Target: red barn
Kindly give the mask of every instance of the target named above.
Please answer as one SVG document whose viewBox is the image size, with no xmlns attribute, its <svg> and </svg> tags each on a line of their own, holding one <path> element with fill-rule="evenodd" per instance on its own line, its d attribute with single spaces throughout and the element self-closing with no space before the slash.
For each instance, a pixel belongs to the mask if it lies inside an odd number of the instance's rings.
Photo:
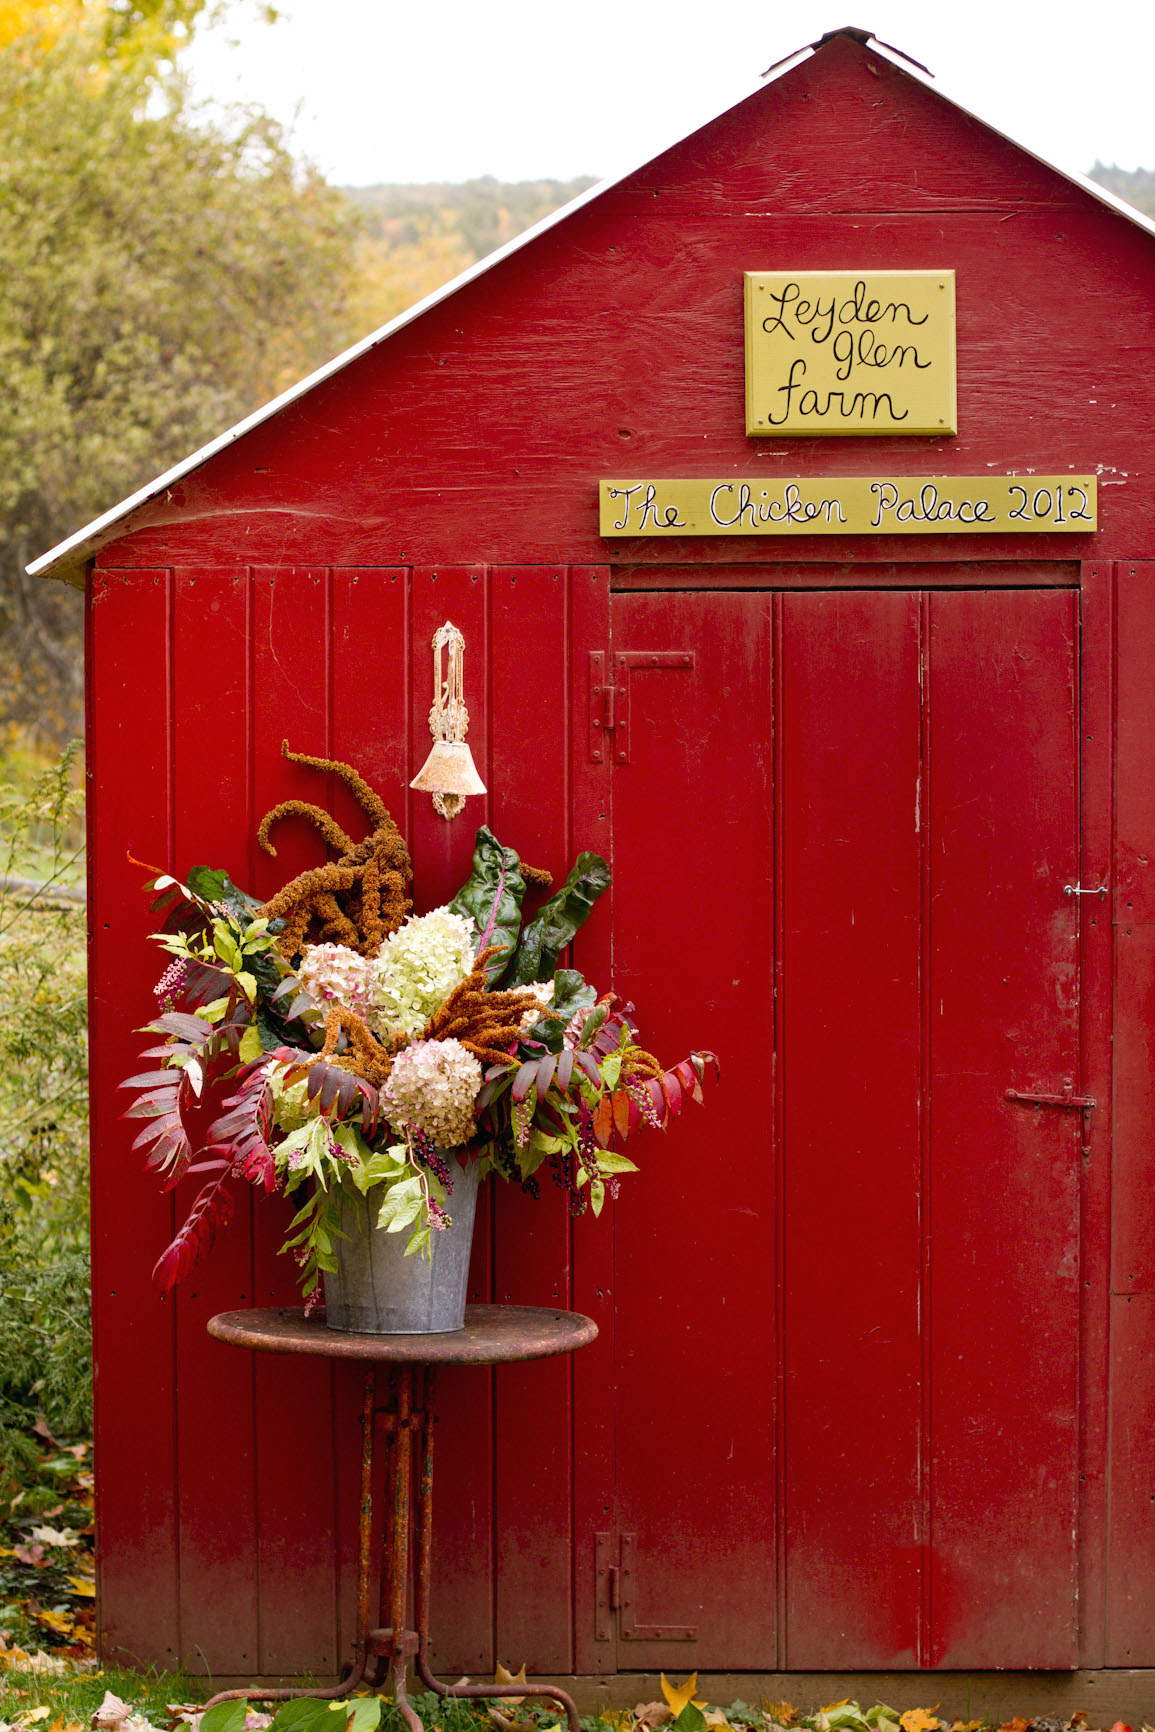
<svg viewBox="0 0 1155 1732">
<path fill-rule="evenodd" d="M 612 856 L 615 889 L 579 938 L 578 963 L 634 1001 L 649 1042 L 672 1057 L 707 1043 L 724 1067 L 709 1108 L 638 1148 L 642 1172 L 598 1223 L 503 1190 L 477 1235 L 473 1296 L 573 1306 L 598 1320 L 600 1342 L 571 1362 L 444 1376 L 434 1614 L 441 1671 L 483 1673 L 501 1661 L 588 1679 L 626 1673 L 1084 1672 L 1046 1698 L 1092 1709 L 1155 1662 L 1155 1054 L 1155 507 L 1155 230 L 1097 189 L 1064 176 L 949 102 L 904 58 L 849 29 L 824 38 L 737 106 L 627 177 L 583 197 L 53 551 L 33 569 L 87 587 L 90 697 L 94 1278 L 102 1615 L 106 1655 L 248 1677 L 337 1670 L 351 1625 L 357 1381 L 323 1363 L 252 1358 L 205 1335 L 214 1311 L 293 1300 L 274 1201 L 245 1214 L 174 1303 L 159 1301 L 148 1274 L 173 1225 L 119 1117 L 157 966 L 134 856 L 182 871 L 205 859 L 263 894 L 317 855 L 287 831 L 276 867 L 255 849 L 256 820 L 279 799 L 317 792 L 279 745 L 353 760 L 384 795 L 409 838 L 423 907 L 464 878 L 478 821 L 556 872 L 584 845 Z M 431 632 L 448 617 L 465 632 L 472 747 L 490 793 L 449 824 L 407 786 L 426 753 Z M 796 345 L 811 371 L 776 378 L 763 338 Z M 950 1681 L 878 1682 L 898 1700 L 946 1700 Z M 924 370 L 927 403 L 899 399 Z"/>
</svg>

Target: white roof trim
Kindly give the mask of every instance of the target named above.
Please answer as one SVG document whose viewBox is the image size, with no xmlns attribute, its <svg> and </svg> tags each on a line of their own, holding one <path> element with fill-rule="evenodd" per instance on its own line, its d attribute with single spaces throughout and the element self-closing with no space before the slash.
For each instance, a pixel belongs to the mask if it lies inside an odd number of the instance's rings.
<svg viewBox="0 0 1155 1732">
<path fill-rule="evenodd" d="M 35 560 L 26 568 L 29 576 L 68 576 L 84 558 L 112 538 L 113 529 L 126 517 L 299 398 L 517 252 L 653 160 L 653 154 L 630 168 L 599 182 L 489 254 L 227 430 Z M 870 50 L 1024 153 L 1155 237 L 1155 221 L 1085 176 L 1059 168 L 1040 153 L 948 95 L 936 78 L 900 52 L 870 37 Z M 777 63 L 751 87 L 747 87 L 718 110 L 712 110 L 686 132 L 661 147 L 654 155 L 663 154 L 761 89 L 785 75 L 829 37 L 804 46 Z"/>
</svg>

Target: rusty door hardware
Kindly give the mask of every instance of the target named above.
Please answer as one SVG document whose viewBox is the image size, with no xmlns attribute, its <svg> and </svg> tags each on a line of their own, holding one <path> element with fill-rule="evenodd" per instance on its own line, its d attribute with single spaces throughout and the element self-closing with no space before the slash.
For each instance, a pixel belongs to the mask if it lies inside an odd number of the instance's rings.
<svg viewBox="0 0 1155 1732">
<path fill-rule="evenodd" d="M 633 669 L 693 670 L 696 664 L 694 651 L 631 651 L 614 652 L 608 675 L 606 652 L 593 650 L 589 655 L 589 706 L 590 762 L 602 762 L 607 735 L 614 735 L 614 763 L 627 765 L 630 761 L 630 680 Z"/>
<path fill-rule="evenodd" d="M 620 1562 L 614 1562 L 613 1536 L 607 1532 L 595 1534 L 596 1602 L 595 1632 L 597 1641 L 608 1641 L 613 1638 L 615 1616 L 618 1624 L 617 1633 L 621 1640 L 681 1642 L 692 1642 L 698 1640 L 698 1627 L 678 1624 L 644 1625 L 636 1621 L 637 1570 L 636 1565 L 636 1534 L 622 1534 L 620 1545 Z"/>
<path fill-rule="evenodd" d="M 1094 1108 L 1096 1104 L 1094 1097 L 1075 1095 L 1072 1081 L 1065 1078 L 1061 1094 L 1031 1093 L 1008 1089 L 1003 1097 L 1010 1102 L 1074 1110 L 1088 1110 Z"/>
</svg>

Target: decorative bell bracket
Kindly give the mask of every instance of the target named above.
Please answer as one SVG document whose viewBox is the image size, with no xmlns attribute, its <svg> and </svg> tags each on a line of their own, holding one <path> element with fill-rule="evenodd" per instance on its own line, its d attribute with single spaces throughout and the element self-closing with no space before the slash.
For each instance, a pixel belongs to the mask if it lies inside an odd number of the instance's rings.
<svg viewBox="0 0 1155 1732">
<path fill-rule="evenodd" d="M 435 810 L 448 821 L 462 810 L 466 797 L 487 792 L 477 772 L 466 739 L 470 718 L 465 704 L 463 678 L 464 640 L 462 632 L 448 621 L 437 630 L 432 640 L 433 670 L 433 701 L 429 716 L 430 731 L 434 742 L 426 761 L 409 787 L 432 794 Z"/>
</svg>

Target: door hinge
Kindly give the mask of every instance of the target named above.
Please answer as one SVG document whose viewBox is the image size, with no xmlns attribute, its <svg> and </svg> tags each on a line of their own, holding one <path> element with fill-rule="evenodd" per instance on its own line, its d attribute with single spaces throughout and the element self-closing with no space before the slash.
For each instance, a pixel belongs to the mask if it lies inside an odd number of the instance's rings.
<svg viewBox="0 0 1155 1732">
<path fill-rule="evenodd" d="M 681 1624 L 640 1624 L 636 1617 L 637 1584 L 636 1539 L 635 1534 L 622 1534 L 620 1548 L 620 1562 L 614 1562 L 613 1535 L 599 1532 L 595 1537 L 596 1583 L 595 1636 L 598 1641 L 612 1640 L 615 1630 L 621 1640 L 675 1642 L 692 1642 L 698 1639 L 698 1627 Z"/>
<path fill-rule="evenodd" d="M 1073 1110 L 1090 1110 L 1097 1104 L 1092 1096 L 1075 1095 L 1073 1081 L 1065 1078 L 1061 1093 L 1056 1094 L 1034 1093 L 1024 1092 L 1011 1089 L 1006 1090 L 1004 1097 L 1008 1102 Z"/>
<path fill-rule="evenodd" d="M 589 655 L 589 756 L 591 762 L 600 763 L 609 749 L 608 736 L 613 735 L 613 759 L 616 764 L 628 764 L 630 760 L 630 711 L 631 675 L 635 670 L 664 669 L 687 671 L 695 669 L 696 660 L 694 651 L 618 651 L 609 659 L 604 651 L 591 651 Z"/>
</svg>

